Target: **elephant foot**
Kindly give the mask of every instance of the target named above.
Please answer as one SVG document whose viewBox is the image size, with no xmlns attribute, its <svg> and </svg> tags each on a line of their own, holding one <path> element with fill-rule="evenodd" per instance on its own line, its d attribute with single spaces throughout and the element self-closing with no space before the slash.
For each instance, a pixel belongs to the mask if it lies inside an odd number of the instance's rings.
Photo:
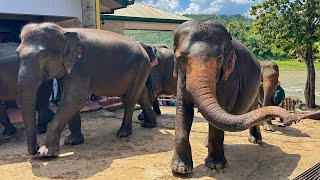
<svg viewBox="0 0 320 180">
<path fill-rule="evenodd" d="M 6 127 L 2 133 L 4 136 L 11 136 L 15 134 L 16 133 L 16 129 L 13 125 L 12 127 Z"/>
<path fill-rule="evenodd" d="M 138 120 L 144 120 L 144 113 L 142 111 L 138 116 Z"/>
<path fill-rule="evenodd" d="M 157 122 L 155 121 L 144 121 L 141 125 L 141 127 L 148 128 L 152 128 L 156 127 Z"/>
<path fill-rule="evenodd" d="M 43 134 L 47 132 L 47 125 L 39 125 L 38 123 L 37 127 L 37 131 L 38 129 L 39 134 Z"/>
<path fill-rule="evenodd" d="M 171 165 L 171 169 L 173 173 L 185 174 L 193 172 L 192 171 L 193 167 L 193 163 L 192 159 L 183 159 L 183 160 L 176 155 L 175 155 L 172 160 Z"/>
<path fill-rule="evenodd" d="M 38 154 L 39 152 L 40 156 L 47 157 L 51 157 L 58 156 L 59 154 L 59 147 L 55 148 L 47 148 L 45 145 L 41 147 L 38 151 Z"/>
<path fill-rule="evenodd" d="M 209 154 L 205 160 L 205 165 L 209 168 L 217 170 L 221 170 L 225 168 L 226 166 L 227 168 L 227 161 L 224 156 L 225 155 L 216 156 L 210 155 Z"/>
<path fill-rule="evenodd" d="M 159 108 L 157 109 L 154 108 L 153 111 L 154 111 L 156 115 L 160 115 L 161 113 L 160 109 Z"/>
<path fill-rule="evenodd" d="M 273 124 L 265 123 L 263 128 L 265 131 L 269 131 L 274 132 L 275 131 L 272 125 Z"/>
<path fill-rule="evenodd" d="M 81 132 L 79 133 L 72 133 L 65 139 L 64 144 L 67 145 L 75 145 L 82 144 L 84 141 L 84 137 L 82 133 Z"/>
<path fill-rule="evenodd" d="M 257 144 L 262 144 L 262 138 L 257 138 L 252 135 L 249 135 L 248 140 L 250 143 Z"/>
<path fill-rule="evenodd" d="M 117 137 L 120 138 L 127 137 L 132 134 L 132 128 L 130 124 L 130 126 L 126 126 L 122 125 L 121 127 L 117 132 Z"/>
</svg>

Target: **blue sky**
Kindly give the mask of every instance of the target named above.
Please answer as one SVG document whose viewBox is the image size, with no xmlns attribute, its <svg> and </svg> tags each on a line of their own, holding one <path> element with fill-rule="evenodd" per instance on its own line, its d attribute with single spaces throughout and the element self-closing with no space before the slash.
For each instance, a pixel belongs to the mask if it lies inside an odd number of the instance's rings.
<svg viewBox="0 0 320 180">
<path fill-rule="evenodd" d="M 167 11 L 178 14 L 186 14 L 190 13 L 195 14 L 235 14 L 248 15 L 248 12 L 251 6 L 262 1 L 258 0 L 253 1 L 249 0 L 134 0 L 137 2 L 148 5 Z"/>
</svg>

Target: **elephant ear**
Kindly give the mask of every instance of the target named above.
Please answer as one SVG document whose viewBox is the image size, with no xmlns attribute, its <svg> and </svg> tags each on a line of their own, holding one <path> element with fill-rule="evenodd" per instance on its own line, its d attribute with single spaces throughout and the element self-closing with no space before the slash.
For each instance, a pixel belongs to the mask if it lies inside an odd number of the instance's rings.
<svg viewBox="0 0 320 180">
<path fill-rule="evenodd" d="M 223 73 L 222 80 L 228 80 L 228 79 L 230 75 L 234 70 L 237 59 L 237 57 L 232 44 L 231 40 L 227 43 L 227 44 L 224 50 L 224 62 L 222 66 Z M 231 39 L 231 35 L 230 38 Z"/>
<path fill-rule="evenodd" d="M 176 60 L 174 60 L 174 66 L 173 75 L 176 79 L 178 76 L 178 69 Z"/>
<path fill-rule="evenodd" d="M 65 32 L 64 34 L 66 41 L 66 45 L 64 51 L 63 64 L 65 68 L 67 73 L 70 74 L 73 68 L 73 67 L 77 61 L 79 59 L 82 57 L 83 49 L 79 35 L 75 32 Z"/>
<path fill-rule="evenodd" d="M 156 66 L 157 64 L 158 66 L 158 57 L 157 59 L 158 50 L 153 46 L 146 45 L 145 48 L 146 51 L 149 57 L 151 65 L 152 68 Z"/>
</svg>

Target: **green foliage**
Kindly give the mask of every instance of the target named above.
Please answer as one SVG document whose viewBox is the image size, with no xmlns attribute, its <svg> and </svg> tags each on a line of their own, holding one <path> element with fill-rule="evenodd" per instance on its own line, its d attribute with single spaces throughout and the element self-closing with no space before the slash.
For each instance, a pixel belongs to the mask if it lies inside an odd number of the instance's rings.
<svg viewBox="0 0 320 180">
<path fill-rule="evenodd" d="M 125 35 L 137 41 L 140 41 L 146 44 L 159 45 L 165 45 L 169 48 L 172 49 L 173 47 L 173 32 L 169 31 L 156 31 L 138 30 L 126 30 L 125 33 Z"/>
<path fill-rule="evenodd" d="M 279 60 L 272 60 L 274 61 L 278 64 L 280 72 L 285 71 L 306 71 L 306 64 L 304 62 L 300 62 L 296 60 L 292 59 L 283 59 Z M 314 62 L 315 70 L 320 70 L 320 62 Z"/>
<path fill-rule="evenodd" d="M 295 55 L 295 51 L 298 50 L 305 54 L 307 44 L 311 44 L 315 49 L 314 43 L 320 41 L 319 20 L 320 22 L 320 5 L 319 0 L 297 0 L 293 1 L 285 0 L 264 0 L 262 3 L 252 7 L 251 11 L 251 15 L 255 15 L 256 19 L 253 23 L 253 27 L 252 29 L 255 34 L 261 35 L 263 44 L 270 46 L 274 54 L 285 52 L 289 55 Z M 269 50 L 268 48 L 263 50 Z"/>
</svg>

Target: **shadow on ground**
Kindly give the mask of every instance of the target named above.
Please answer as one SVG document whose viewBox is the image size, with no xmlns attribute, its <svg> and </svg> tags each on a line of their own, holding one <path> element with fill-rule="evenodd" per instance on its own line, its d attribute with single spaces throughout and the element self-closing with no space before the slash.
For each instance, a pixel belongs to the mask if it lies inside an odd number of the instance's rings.
<svg viewBox="0 0 320 180">
<path fill-rule="evenodd" d="M 283 151 L 278 147 L 264 143 L 263 145 L 239 144 L 235 144 L 225 145 L 225 149 L 226 157 L 228 162 L 228 166 L 223 170 L 219 172 L 213 170 L 206 167 L 204 163 L 199 165 L 194 168 L 192 173 L 186 176 L 176 176 L 182 178 L 200 178 L 211 177 L 217 179 L 285 179 L 289 177 L 297 166 L 301 156 L 297 154 L 288 154 Z"/>
<path fill-rule="evenodd" d="M 173 134 L 162 132 L 158 128 L 150 129 L 142 128 L 139 124 L 135 123 L 133 125 L 133 133 L 130 137 L 120 139 L 116 137 L 116 133 L 121 124 L 121 120 L 113 118 L 105 119 L 104 117 L 103 110 L 98 112 L 82 114 L 83 123 L 82 127 L 85 138 L 85 144 L 74 146 L 68 146 L 62 145 L 65 138 L 69 133 L 68 129 L 64 131 L 60 140 L 60 154 L 63 157 L 51 158 L 41 158 L 29 156 L 26 151 L 26 139 L 23 126 L 22 124 L 17 125 L 18 129 L 18 133 L 12 137 L 0 139 L 1 146 L 0 157 L 0 172 L 1 170 L 1 165 L 5 165 L 30 161 L 33 174 L 38 177 L 69 179 L 88 178 L 101 171 L 105 170 L 112 164 L 114 160 L 124 158 L 157 153 L 171 151 L 173 146 Z M 43 144 L 45 135 L 38 135 L 38 140 L 39 144 Z M 166 142 L 167 146 L 159 146 L 158 142 Z"/>
</svg>

